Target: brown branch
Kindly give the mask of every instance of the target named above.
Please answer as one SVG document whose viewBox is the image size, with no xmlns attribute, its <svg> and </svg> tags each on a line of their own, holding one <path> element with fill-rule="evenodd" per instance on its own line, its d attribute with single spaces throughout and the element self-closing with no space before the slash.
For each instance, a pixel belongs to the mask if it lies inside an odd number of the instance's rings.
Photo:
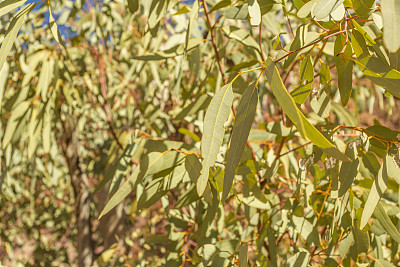
<svg viewBox="0 0 400 267">
<path fill-rule="evenodd" d="M 206 16 L 207 22 L 209 29 L 211 37 L 211 41 L 215 54 L 217 63 L 219 67 L 220 73 L 221 73 L 224 84 L 228 83 L 227 82 L 227 78 L 225 76 L 222 63 L 218 53 L 218 50 L 216 45 L 214 32 L 213 29 L 214 28 L 211 23 L 210 17 L 207 4 L 206 4 L 205 0 L 202 0 L 203 8 L 204 8 L 204 12 Z"/>
<path fill-rule="evenodd" d="M 261 37 L 262 29 L 262 23 L 260 23 L 259 28 L 259 43 L 261 56 L 263 61 L 265 62 L 266 58 L 265 60 L 265 57 L 262 46 L 262 35 Z"/>
<path fill-rule="evenodd" d="M 217 63 L 218 63 L 219 68 L 224 84 L 227 84 L 227 79 L 224 72 L 222 64 L 222 62 L 219 56 L 217 47 L 216 45 L 214 31 L 213 32 L 214 26 L 212 26 L 207 4 L 205 0 L 202 0 L 204 11 L 209 29 L 210 29 L 211 41 L 215 54 Z M 247 140 L 246 145 L 251 149 L 252 153 L 252 157 L 255 162 L 256 160 L 256 155 L 254 150 L 251 146 L 249 141 Z M 235 117 L 236 117 L 236 110 L 232 105 L 232 110 Z M 257 172 L 258 177 L 261 181 L 262 177 L 261 174 Z"/>
<path fill-rule="evenodd" d="M 307 45 L 295 50 L 290 52 L 284 56 L 274 61 L 275 64 L 279 62 L 292 54 L 293 54 L 302 50 L 309 47 L 314 45 L 331 37 L 345 32 L 346 31 L 343 30 L 330 34 L 327 36 L 323 38 L 313 42 Z"/>
<path fill-rule="evenodd" d="M 106 119 L 110 129 L 111 133 L 117 144 L 121 149 L 122 150 L 124 149 L 117 136 L 114 129 L 109 108 L 107 101 L 107 83 L 105 71 L 105 66 L 103 58 L 103 55 L 98 53 L 97 49 L 93 48 L 92 50 L 92 54 L 96 57 L 97 57 L 99 67 L 100 75 L 100 79 L 101 93 L 104 101 L 102 107 L 106 115 Z"/>
</svg>

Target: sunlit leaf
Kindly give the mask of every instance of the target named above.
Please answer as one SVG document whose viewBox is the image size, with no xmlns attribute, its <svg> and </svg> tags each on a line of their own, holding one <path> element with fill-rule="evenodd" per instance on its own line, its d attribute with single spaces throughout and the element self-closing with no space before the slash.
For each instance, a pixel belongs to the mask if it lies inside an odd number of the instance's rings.
<svg viewBox="0 0 400 267">
<path fill-rule="evenodd" d="M 8 55 L 11 49 L 15 39 L 24 21 L 26 16 L 36 5 L 36 3 L 32 3 L 25 6 L 14 16 L 9 25 L 5 34 L 5 36 L 1 44 L 0 51 L 0 70 L 2 69 Z"/>
<path fill-rule="evenodd" d="M 396 52 L 400 47 L 400 35 L 398 34 L 400 27 L 400 2 L 396 0 L 381 0 L 381 9 L 383 20 L 383 39 L 386 46 L 390 52 Z"/>
<path fill-rule="evenodd" d="M 230 83 L 220 88 L 211 101 L 207 110 L 204 121 L 204 126 L 203 135 L 201 143 L 201 155 L 203 159 L 201 175 L 197 182 L 197 191 L 200 196 L 202 195 L 206 187 L 209 175 L 209 168 L 214 165 L 222 143 L 225 131 L 224 130 L 224 122 L 228 119 L 233 99 L 232 85 Z"/>
</svg>

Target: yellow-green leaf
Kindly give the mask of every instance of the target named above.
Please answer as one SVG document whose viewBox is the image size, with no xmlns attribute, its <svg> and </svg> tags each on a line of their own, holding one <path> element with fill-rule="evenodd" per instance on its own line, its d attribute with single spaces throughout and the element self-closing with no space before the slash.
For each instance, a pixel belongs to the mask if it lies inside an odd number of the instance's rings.
<svg viewBox="0 0 400 267">
<path fill-rule="evenodd" d="M 386 155 L 383 163 L 381 167 L 375 180 L 374 181 L 368 196 L 361 218 L 360 229 L 363 229 L 372 215 L 374 211 L 377 204 L 387 188 L 388 178 L 388 164 L 390 159 L 390 155 Z"/>
<path fill-rule="evenodd" d="M 278 71 L 272 59 L 273 58 L 268 58 L 265 63 L 265 71 L 267 78 L 272 90 L 280 105 L 288 116 L 292 121 L 295 125 L 301 135 L 308 138 L 312 142 L 323 150 L 327 154 L 338 159 L 346 162 L 349 158 L 344 155 L 330 142 L 307 120 L 302 112 L 298 109 L 296 104 L 291 96 L 287 91 L 282 81 Z"/>
<path fill-rule="evenodd" d="M 4 38 L 1 44 L 0 51 L 0 70 L 1 70 L 9 53 L 11 49 L 15 39 L 22 25 L 27 14 L 35 7 L 37 3 L 32 3 L 23 7 L 13 18 L 10 23 L 8 27 Z"/>
<path fill-rule="evenodd" d="M 64 47 L 65 47 L 65 45 L 62 39 L 61 35 L 59 31 L 58 26 L 52 14 L 50 2 L 50 0 L 48 0 L 49 18 L 49 25 L 52 33 L 55 39 L 58 43 Z"/>
<path fill-rule="evenodd" d="M 6 14 L 22 5 L 27 1 L 25 0 L 5 0 L 0 3 L 0 17 Z"/>
<path fill-rule="evenodd" d="M 146 155 L 130 176 L 120 187 L 108 202 L 100 214 L 99 219 L 106 214 L 113 208 L 117 205 L 131 192 L 132 192 L 143 179 L 148 176 L 172 167 L 176 165 L 184 158 L 183 154 L 177 151 L 166 151 L 162 153 L 157 152 L 153 152 Z"/>
<path fill-rule="evenodd" d="M 224 137 L 224 123 L 228 118 L 233 100 L 232 84 L 230 83 L 221 88 L 212 99 L 207 110 L 204 121 L 204 126 L 203 135 L 201 143 L 201 155 L 203 158 L 201 175 L 197 182 L 197 191 L 200 197 L 202 195 L 206 187 L 209 175 L 209 168 L 214 165 Z"/>
</svg>

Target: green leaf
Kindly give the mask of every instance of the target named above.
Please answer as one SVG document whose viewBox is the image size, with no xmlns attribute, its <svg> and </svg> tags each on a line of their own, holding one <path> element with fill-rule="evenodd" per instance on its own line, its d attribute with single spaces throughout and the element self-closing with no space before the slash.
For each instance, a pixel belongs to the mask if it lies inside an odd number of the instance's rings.
<svg viewBox="0 0 400 267">
<path fill-rule="evenodd" d="M 344 0 L 321 0 L 314 6 L 313 13 L 315 19 L 320 20 L 321 20 L 327 17 L 328 16 L 344 2 Z"/>
<path fill-rule="evenodd" d="M 48 153 L 50 152 L 51 140 L 51 132 L 52 114 L 51 107 L 48 103 L 44 112 L 43 119 L 43 130 L 42 134 L 43 150 L 44 153 Z"/>
<path fill-rule="evenodd" d="M 330 108 L 330 100 L 326 93 L 323 91 L 319 93 L 319 96 L 312 96 L 311 99 L 310 104 L 313 110 L 316 114 L 322 118 L 326 118 L 329 116 Z"/>
<path fill-rule="evenodd" d="M 297 15 L 297 16 L 301 18 L 305 18 L 309 16 L 314 7 L 318 2 L 318 0 L 312 0 L 306 3 L 298 10 Z"/>
<path fill-rule="evenodd" d="M 128 8 L 131 13 L 133 14 L 137 12 L 139 8 L 139 0 L 127 0 L 128 4 Z"/>
<path fill-rule="evenodd" d="M 385 89 L 393 95 L 400 98 L 400 72 L 394 69 L 393 69 L 380 59 L 376 57 L 368 56 L 358 60 L 353 60 L 358 64 L 360 68 L 363 72 L 371 81 Z"/>
<path fill-rule="evenodd" d="M 184 155 L 179 152 L 175 151 L 167 151 L 162 153 L 157 152 L 153 152 L 146 155 L 130 176 L 120 187 L 117 191 L 111 198 L 106 205 L 100 214 L 99 219 L 106 214 L 119 203 L 131 192 L 132 192 L 143 179 L 148 176 L 172 167 L 176 165 L 183 159 Z"/>
<path fill-rule="evenodd" d="M 5 0 L 0 3 L 0 17 L 6 14 L 22 5 L 27 1 L 25 0 Z"/>
<path fill-rule="evenodd" d="M 65 47 L 65 45 L 62 39 L 61 35 L 59 31 L 58 26 L 52 14 L 50 3 L 50 1 L 48 0 L 49 18 L 49 25 L 52 33 L 55 39 L 58 43 L 64 47 Z"/>
<path fill-rule="evenodd" d="M 344 195 L 351 186 L 356 176 L 357 176 L 359 164 L 359 160 L 357 156 L 357 148 L 354 143 L 350 143 L 347 147 L 345 153 L 351 160 L 351 161 L 342 163 L 339 174 L 339 182 L 340 180 L 338 196 L 340 197 Z"/>
<path fill-rule="evenodd" d="M 9 25 L 6 32 L 0 48 L 0 70 L 1 70 L 9 53 L 11 49 L 15 39 L 22 25 L 27 14 L 35 7 L 37 3 L 32 3 L 25 6 L 14 16 Z"/>
<path fill-rule="evenodd" d="M 353 50 L 357 58 L 361 58 L 365 56 L 369 56 L 370 55 L 367 47 L 366 41 L 363 35 L 357 30 L 353 30 L 351 36 L 351 42 Z"/>
<path fill-rule="evenodd" d="M 335 56 L 334 56 L 336 67 L 338 74 L 338 85 L 340 93 L 341 101 L 343 106 L 347 105 L 348 101 L 349 101 L 352 89 L 353 62 L 346 57 L 351 57 L 352 53 L 352 50 L 349 42 L 346 44 L 346 38 L 344 34 L 339 34 L 336 38 L 334 49 Z M 343 49 L 343 47 L 346 45 L 346 47 L 343 53 L 344 55 L 340 54 Z"/>
<path fill-rule="evenodd" d="M 198 252 L 202 259 L 204 266 L 207 266 L 220 251 L 215 245 L 211 244 L 205 244 L 204 246 L 200 247 Z"/>
<path fill-rule="evenodd" d="M 8 79 L 9 71 L 9 64 L 7 63 L 6 62 L 1 70 L 0 68 L 0 113 L 1 115 L 2 103 L 3 96 Z"/>
<path fill-rule="evenodd" d="M 307 25 L 299 25 L 297 29 L 296 30 L 295 38 L 294 39 L 290 46 L 290 51 L 294 51 L 304 46 L 305 43 L 307 39 L 308 27 Z M 290 54 L 286 59 L 284 63 L 284 68 L 290 67 L 289 66 L 297 56 L 299 52 L 295 52 L 295 53 Z"/>
<path fill-rule="evenodd" d="M 285 263 L 284 267 L 307 267 L 310 259 L 310 255 L 308 251 L 303 248 L 299 248 L 300 251 L 295 254 L 288 259 L 286 265 Z"/>
<path fill-rule="evenodd" d="M 13 110 L 9 119 L 7 123 L 7 127 L 3 137 L 2 144 L 2 148 L 5 149 L 8 145 L 12 139 L 13 135 L 14 135 L 15 131 L 20 123 L 23 123 L 22 120 L 24 116 L 28 109 L 31 105 L 30 101 L 23 101 Z"/>
<path fill-rule="evenodd" d="M 400 47 L 400 35 L 398 34 L 400 30 L 400 1 L 396 0 L 381 0 L 381 9 L 383 20 L 383 39 L 386 46 L 390 52 L 396 52 Z"/>
<path fill-rule="evenodd" d="M 387 188 L 388 178 L 388 167 L 390 156 L 386 154 L 382 165 L 375 180 L 374 181 L 368 196 L 361 218 L 360 229 L 363 229 L 368 222 L 369 219 L 372 215 L 374 211 L 377 204 Z"/>
<path fill-rule="evenodd" d="M 200 140 L 200 138 L 194 133 L 185 128 L 180 128 L 178 129 L 179 133 L 180 133 L 184 135 L 186 135 L 193 139 L 195 142 L 199 142 Z"/>
<path fill-rule="evenodd" d="M 293 99 L 287 91 L 281 79 L 278 71 L 272 59 L 268 58 L 265 63 L 265 71 L 267 78 L 272 90 L 280 105 L 288 116 L 292 121 L 295 125 L 299 132 L 303 137 L 307 137 L 312 142 L 323 150 L 327 154 L 338 159 L 343 161 L 347 161 L 349 159 L 345 156 L 330 142 L 307 120 L 302 112 L 297 108 L 296 104 Z"/>
<path fill-rule="evenodd" d="M 174 116 L 174 120 L 181 120 L 185 118 L 187 116 L 189 116 L 198 112 L 198 111 L 206 109 L 209 104 L 211 100 L 210 96 L 206 94 L 203 94 L 192 102 L 187 104 L 179 113 Z"/>
<path fill-rule="evenodd" d="M 362 17 L 367 17 L 374 11 L 376 6 L 375 4 L 376 0 L 353 0 L 353 7 L 355 11 L 357 14 L 358 15 Z"/>
<path fill-rule="evenodd" d="M 250 24 L 253 26 L 258 26 L 261 22 L 261 12 L 260 7 L 257 0 L 248 0 L 248 10 L 250 17 Z"/>
<path fill-rule="evenodd" d="M 239 267 L 247 267 L 248 263 L 248 243 L 245 243 L 239 247 Z"/>
<path fill-rule="evenodd" d="M 221 0 L 223 1 L 219 1 L 210 9 L 209 13 L 211 13 L 215 11 L 225 7 L 231 5 L 231 0 Z"/>
<path fill-rule="evenodd" d="M 201 155 L 203 159 L 201 175 L 197 182 L 197 191 L 200 197 L 202 195 L 206 187 L 209 175 L 209 168 L 214 165 L 222 143 L 225 131 L 224 128 L 224 123 L 228 118 L 233 100 L 232 84 L 230 83 L 221 88 L 212 99 L 205 115 L 203 135 L 201 143 Z"/>
<path fill-rule="evenodd" d="M 292 218 L 296 231 L 298 231 L 303 239 L 307 241 L 307 242 L 317 246 L 320 244 L 320 237 L 316 229 L 313 225 L 313 224 L 309 222 L 306 218 L 302 217 L 293 216 Z"/>
<path fill-rule="evenodd" d="M 224 14 L 226 18 L 230 19 L 243 20 L 247 18 L 248 14 L 248 4 L 245 4 L 240 6 L 234 7 L 232 7 L 226 10 Z"/>
<path fill-rule="evenodd" d="M 297 104 L 303 104 L 309 96 L 314 78 L 314 69 L 310 55 L 307 56 L 307 57 L 302 60 L 300 67 L 300 86 L 299 86 L 292 91 L 290 93 Z"/>
<path fill-rule="evenodd" d="M 199 1 L 194 1 L 192 7 L 189 18 L 189 22 L 186 33 L 185 42 L 185 49 L 186 53 L 188 51 L 189 41 L 191 36 L 191 32 L 193 27 L 193 24 L 196 20 L 197 19 L 200 7 Z"/>
<path fill-rule="evenodd" d="M 391 220 L 389 216 L 387 214 L 383 206 L 379 201 L 373 213 L 373 214 L 377 220 L 378 220 L 381 225 L 393 239 L 396 243 L 400 243 L 400 234 L 398 230 Z"/>
<path fill-rule="evenodd" d="M 227 197 L 230 191 L 235 173 L 235 171 L 239 163 L 247 141 L 254 118 L 256 111 L 258 100 L 258 91 L 256 82 L 247 87 L 244 92 L 237 109 L 237 113 L 233 127 L 231 143 L 227 153 L 227 162 L 225 170 L 224 183 L 223 188 L 222 201 Z"/>
</svg>

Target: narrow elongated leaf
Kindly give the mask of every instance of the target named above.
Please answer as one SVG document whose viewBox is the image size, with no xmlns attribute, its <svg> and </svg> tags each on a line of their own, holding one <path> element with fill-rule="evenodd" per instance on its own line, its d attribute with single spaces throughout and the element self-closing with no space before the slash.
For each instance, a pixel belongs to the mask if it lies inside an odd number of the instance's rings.
<svg viewBox="0 0 400 267">
<path fill-rule="evenodd" d="M 387 214 L 383 206 L 379 201 L 373 214 L 377 220 L 378 220 L 381 225 L 393 239 L 396 243 L 400 243 L 400 234 L 398 230 L 391 220 L 389 216 Z"/>
<path fill-rule="evenodd" d="M 22 25 L 27 14 L 35 7 L 37 3 L 32 3 L 23 7 L 14 17 L 11 21 L 9 25 L 4 38 L 1 45 L 0 50 L 0 70 L 1 70 L 8 55 L 11 49 L 15 39 Z"/>
<path fill-rule="evenodd" d="M 356 146 L 352 143 L 347 146 L 345 153 L 351 160 L 350 162 L 343 162 L 340 169 L 339 176 L 339 180 L 340 182 L 338 196 L 340 197 L 344 195 L 351 186 L 358 172 L 359 162 L 359 160 L 357 156 L 357 150 Z"/>
<path fill-rule="evenodd" d="M 197 18 L 199 12 L 200 4 L 199 6 L 199 1 L 194 1 L 193 4 L 192 9 L 190 13 L 189 22 L 186 33 L 185 42 L 185 52 L 187 52 L 190 38 L 191 36 L 191 32 L 194 23 Z"/>
<path fill-rule="evenodd" d="M 372 215 L 374 211 L 377 204 L 387 188 L 388 178 L 388 167 L 390 156 L 386 154 L 382 165 L 375 180 L 374 181 L 368 196 L 362 215 L 360 225 L 360 229 L 363 229 Z"/>
<path fill-rule="evenodd" d="M 343 0 L 320 0 L 315 6 L 313 10 L 313 14 L 314 16 L 317 20 L 321 20 L 325 18 L 331 14 L 337 8 L 345 1 Z"/>
<path fill-rule="evenodd" d="M 203 135 L 201 143 L 201 154 L 203 158 L 201 175 L 197 182 L 197 191 L 200 197 L 202 195 L 206 187 L 209 175 L 209 168 L 214 165 L 224 137 L 224 123 L 228 118 L 233 100 L 232 84 L 230 83 L 221 88 L 215 95 L 211 101 L 207 110 L 204 121 L 204 126 Z"/>
<path fill-rule="evenodd" d="M 257 88 L 256 83 L 253 83 L 245 90 L 242 97 L 237 110 L 237 114 L 234 125 L 233 129 L 231 142 L 230 147 L 227 153 L 227 164 L 225 170 L 222 200 L 226 198 L 229 193 L 232 184 L 236 169 L 238 165 L 245 147 L 254 118 L 257 106 L 258 100 L 258 92 Z"/>
<path fill-rule="evenodd" d="M 162 153 L 156 152 L 149 153 L 140 163 L 135 169 L 131 175 L 121 186 L 108 202 L 100 214 L 99 219 L 106 214 L 126 197 L 129 193 L 133 191 L 142 180 L 147 176 L 152 175 L 163 170 L 170 168 L 178 164 L 184 157 L 184 155 L 176 151 L 167 151 Z"/>
<path fill-rule="evenodd" d="M 55 39 L 58 43 L 64 47 L 65 47 L 65 45 L 63 41 L 60 33 L 59 30 L 58 26 L 52 14 L 51 8 L 50 1 L 48 0 L 49 18 L 49 25 L 52 33 Z"/>
<path fill-rule="evenodd" d="M 294 51 L 304 46 L 305 43 L 307 39 L 308 27 L 307 25 L 300 25 L 296 30 L 295 38 L 291 44 L 290 47 L 290 51 Z M 290 67 L 289 66 L 297 56 L 299 52 L 295 52 L 295 53 L 290 54 L 286 59 L 284 63 L 284 68 Z"/>
<path fill-rule="evenodd" d="M 373 12 L 375 8 L 375 4 L 376 0 L 353 0 L 353 6 L 356 13 L 360 16 L 365 17 L 363 16 L 367 17 Z"/>
<path fill-rule="evenodd" d="M 334 56 L 336 67 L 338 74 L 338 85 L 340 93 L 341 101 L 343 106 L 347 105 L 348 101 L 349 101 L 352 89 L 353 62 L 346 57 L 351 57 L 352 53 L 352 50 L 349 42 L 346 44 L 346 39 L 344 34 L 339 34 L 336 39 L 334 50 L 335 56 Z M 345 45 L 347 45 L 343 53 L 346 55 L 340 54 L 342 51 Z"/>
<path fill-rule="evenodd" d="M 43 150 L 44 153 L 48 153 L 50 152 L 51 140 L 51 126 L 52 118 L 51 107 L 48 103 L 47 105 L 43 116 L 43 130 L 42 134 Z"/>
<path fill-rule="evenodd" d="M 2 104 L 3 93 L 4 95 L 5 87 L 7 82 L 9 71 L 9 64 L 7 63 L 6 62 L 1 70 L 0 68 L 0 113 L 2 108 L 1 102 Z"/>
<path fill-rule="evenodd" d="M 245 243 L 239 247 L 239 267 L 247 267 L 248 265 L 248 243 Z"/>
<path fill-rule="evenodd" d="M 5 0 L 0 3 L 0 17 L 6 14 L 22 5 L 27 1 L 25 0 Z"/>
<path fill-rule="evenodd" d="M 303 137 L 306 137 L 316 145 L 322 149 L 325 153 L 331 156 L 343 161 L 347 161 L 349 159 L 344 155 L 330 142 L 307 120 L 302 112 L 297 108 L 296 104 L 291 96 L 287 91 L 281 79 L 278 71 L 272 59 L 273 58 L 268 58 L 265 63 L 266 68 L 265 72 L 269 83 L 273 92 L 279 103 L 285 112 L 295 125 L 298 130 Z"/>
<path fill-rule="evenodd" d="M 257 0 L 248 0 L 248 10 L 250 17 L 250 23 L 252 26 L 256 26 L 260 24 L 261 22 L 261 14 L 260 7 Z"/>
<path fill-rule="evenodd" d="M 227 6 L 231 5 L 231 0 L 221 0 L 223 1 L 219 1 L 210 9 L 210 13 L 211 13 Z"/>
<path fill-rule="evenodd" d="M 376 57 L 371 56 L 367 56 L 358 60 L 353 60 L 358 64 L 360 68 L 367 77 L 376 84 L 384 88 L 393 95 L 400 98 L 400 72 L 395 69 L 393 69 L 380 59 Z"/>
<path fill-rule="evenodd" d="M 314 70 L 312 62 L 310 55 L 307 56 L 307 57 L 302 60 L 300 67 L 300 85 L 292 91 L 290 93 L 297 104 L 302 104 L 305 102 L 309 95 L 312 87 L 312 83 L 314 78 Z"/>
<path fill-rule="evenodd" d="M 247 18 L 248 14 L 248 4 L 243 4 L 243 5 L 235 7 L 232 7 L 226 10 L 224 14 L 226 18 L 233 19 L 242 20 Z"/>
<path fill-rule="evenodd" d="M 7 127 L 3 137 L 2 144 L 2 148 L 5 149 L 11 141 L 15 131 L 20 123 L 31 104 L 30 101 L 24 101 L 19 104 L 12 112 L 10 117 L 7 123 Z"/>
<path fill-rule="evenodd" d="M 390 52 L 396 52 L 400 47 L 400 37 L 399 33 L 400 29 L 400 1 L 396 0 L 381 0 L 381 9 L 383 20 L 383 39 L 386 46 Z"/>
</svg>

